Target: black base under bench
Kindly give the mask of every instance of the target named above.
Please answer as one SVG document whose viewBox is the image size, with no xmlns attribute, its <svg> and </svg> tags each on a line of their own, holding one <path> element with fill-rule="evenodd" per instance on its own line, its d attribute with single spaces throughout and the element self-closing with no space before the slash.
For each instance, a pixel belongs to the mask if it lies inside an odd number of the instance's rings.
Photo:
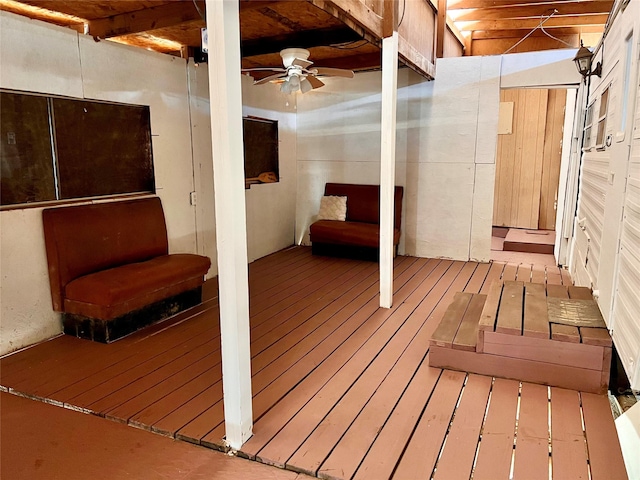
<svg viewBox="0 0 640 480">
<path fill-rule="evenodd" d="M 149 305 L 140 309 L 109 320 L 104 320 L 87 317 L 81 315 L 62 313 L 64 334 L 103 343 L 109 343 L 149 325 L 170 317 L 184 310 L 200 304 L 202 299 L 202 287 L 198 287 Z"/>
<path fill-rule="evenodd" d="M 324 243 L 314 242 L 312 245 L 312 253 L 315 255 L 336 257 L 379 262 L 379 248 L 375 247 L 370 247 L 347 245 L 343 245 Z M 394 257 L 397 256 L 398 245 L 394 246 Z"/>
<path fill-rule="evenodd" d="M 343 258 L 348 258 L 360 260 L 372 261 L 379 262 L 379 248 L 375 247 L 369 247 L 323 243 L 314 242 L 312 245 L 312 253 L 315 255 L 336 257 Z"/>
</svg>

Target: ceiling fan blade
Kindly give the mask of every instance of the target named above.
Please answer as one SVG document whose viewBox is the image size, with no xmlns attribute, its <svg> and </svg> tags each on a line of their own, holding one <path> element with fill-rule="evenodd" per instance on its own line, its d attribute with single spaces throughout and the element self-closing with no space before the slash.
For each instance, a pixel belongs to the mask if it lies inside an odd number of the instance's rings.
<svg viewBox="0 0 640 480">
<path fill-rule="evenodd" d="M 350 70 L 340 69 L 336 68 L 322 67 L 317 67 L 313 69 L 316 70 L 316 74 L 319 75 L 336 76 L 348 78 L 354 78 L 354 72 Z"/>
<path fill-rule="evenodd" d="M 312 75 L 307 75 L 306 79 L 311 85 L 313 89 L 319 88 L 325 85 L 323 82 Z"/>
<path fill-rule="evenodd" d="M 284 72 L 288 71 L 284 68 L 278 67 L 261 67 L 259 68 L 255 68 L 241 69 L 241 73 L 256 71 L 269 71 L 280 72 Z"/>
<path fill-rule="evenodd" d="M 285 73 L 276 73 L 278 74 L 271 75 L 266 77 L 259 80 L 254 81 L 254 85 L 258 85 L 266 83 L 277 79 L 286 77 L 288 75 Z"/>
<path fill-rule="evenodd" d="M 292 61 L 291 65 L 299 66 L 305 69 L 313 64 L 313 62 L 303 59 L 299 58 L 296 58 Z"/>
</svg>

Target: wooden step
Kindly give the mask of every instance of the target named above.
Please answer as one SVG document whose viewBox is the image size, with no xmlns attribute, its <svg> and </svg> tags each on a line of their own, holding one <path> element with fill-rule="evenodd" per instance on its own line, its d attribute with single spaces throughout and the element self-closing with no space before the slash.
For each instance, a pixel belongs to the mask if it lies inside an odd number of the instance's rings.
<svg viewBox="0 0 640 480">
<path fill-rule="evenodd" d="M 492 284 L 486 297 L 465 293 L 458 293 L 447 310 L 431 341 L 430 366 L 507 378 L 597 393 L 607 392 L 612 345 L 610 335 L 588 288 L 505 281 L 497 281 Z M 475 340 L 469 338 L 474 333 Z"/>
<path fill-rule="evenodd" d="M 459 292 L 454 295 L 454 299 L 447 309 L 442 320 L 435 331 L 430 342 L 431 346 L 476 352 L 477 334 L 479 321 L 486 299 L 486 295 Z"/>
<path fill-rule="evenodd" d="M 514 251 L 532 253 L 549 254 L 553 254 L 554 250 L 555 236 L 555 231 L 535 230 L 509 229 L 504 241 L 503 248 L 504 251 Z"/>
</svg>

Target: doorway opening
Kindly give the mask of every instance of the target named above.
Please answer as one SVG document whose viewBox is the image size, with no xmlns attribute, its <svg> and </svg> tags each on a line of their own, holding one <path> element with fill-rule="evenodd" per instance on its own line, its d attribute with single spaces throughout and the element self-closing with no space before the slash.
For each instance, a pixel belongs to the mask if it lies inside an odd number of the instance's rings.
<svg viewBox="0 0 640 480">
<path fill-rule="evenodd" d="M 495 260 L 513 261 L 526 255 L 534 255 L 537 261 L 550 264 L 557 264 L 553 255 L 556 242 L 556 218 L 559 200 L 558 196 L 563 154 L 563 139 L 567 98 L 567 88 L 525 88 L 521 89 L 502 89 L 501 93 L 493 215 L 493 230 L 491 258 Z"/>
</svg>

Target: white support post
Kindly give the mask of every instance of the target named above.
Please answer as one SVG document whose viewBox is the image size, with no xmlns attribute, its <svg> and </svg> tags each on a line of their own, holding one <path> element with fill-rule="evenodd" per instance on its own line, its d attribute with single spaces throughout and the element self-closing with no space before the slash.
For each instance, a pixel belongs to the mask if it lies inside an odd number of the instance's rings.
<svg viewBox="0 0 640 480">
<path fill-rule="evenodd" d="M 252 405 L 247 253 L 243 147 L 239 12 L 239 0 L 206 0 L 206 16 L 209 39 L 208 63 L 215 198 L 216 230 L 217 242 L 222 363 L 226 441 L 231 448 L 238 450 L 252 435 Z"/>
<path fill-rule="evenodd" d="M 398 47 L 398 32 L 394 31 L 391 36 L 384 38 L 382 44 L 382 98 L 381 139 L 380 196 L 380 306 L 384 308 L 391 308 L 393 301 L 393 249 L 395 174 L 396 124 Z"/>
</svg>

